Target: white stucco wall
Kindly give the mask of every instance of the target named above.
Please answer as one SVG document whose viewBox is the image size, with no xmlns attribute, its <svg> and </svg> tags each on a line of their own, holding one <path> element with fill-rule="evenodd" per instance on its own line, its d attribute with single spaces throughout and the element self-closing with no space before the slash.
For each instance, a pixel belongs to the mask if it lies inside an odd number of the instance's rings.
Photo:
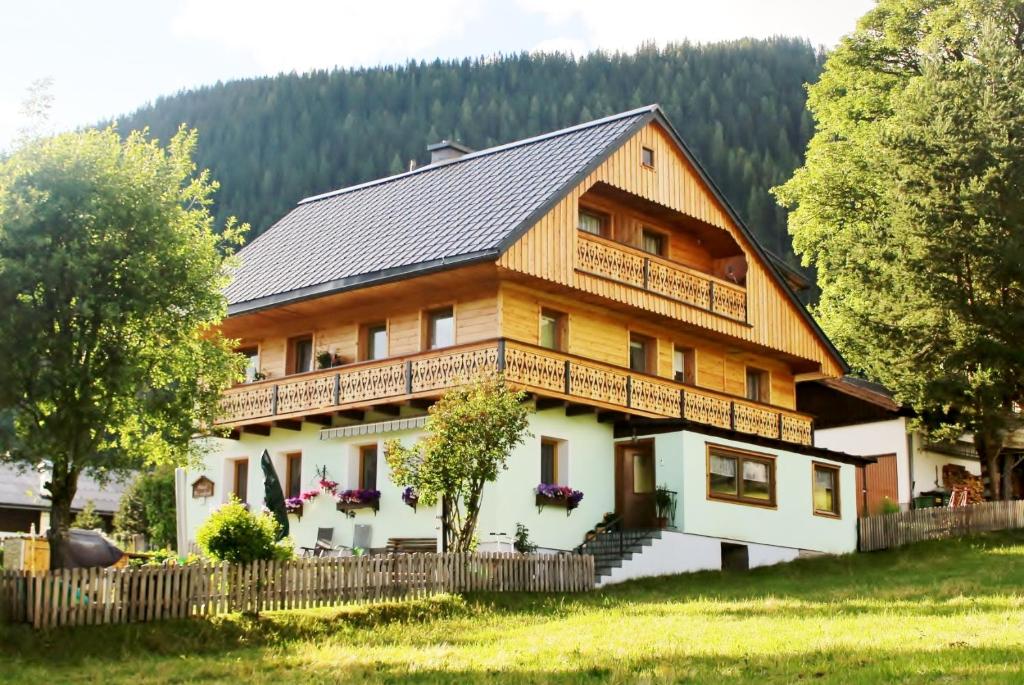
<svg viewBox="0 0 1024 685">
<path fill-rule="evenodd" d="M 674 524 L 681 532 L 763 545 L 829 552 L 850 552 L 856 545 L 852 466 L 841 467 L 841 520 L 812 515 L 812 457 L 785 451 L 764 449 L 736 441 L 712 439 L 698 433 L 681 432 L 655 436 L 656 482 L 680 493 Z M 534 413 L 530 419 L 530 436 L 510 457 L 508 467 L 495 482 L 485 486 L 478 530 L 481 550 L 507 550 L 518 521 L 528 527 L 532 541 L 544 550 L 569 550 L 580 544 L 586 531 L 615 507 L 614 444 L 612 424 L 598 423 L 593 414 L 569 417 L 560 408 Z M 382 492 L 379 512 L 358 509 L 353 519 L 337 511 L 333 499 L 325 493 L 306 503 L 302 518 L 290 516 L 291 535 L 297 546 L 313 546 L 319 527 L 334 527 L 334 543 L 351 547 L 356 523 L 371 526 L 371 548 L 384 548 L 389 537 L 438 537 L 439 508 L 422 506 L 415 512 L 401 501 L 401 488 L 391 483 L 382 445 L 387 439 L 398 438 L 410 444 L 421 434 L 421 429 L 378 435 L 321 440 L 319 426 L 304 423 L 301 432 L 273 428 L 269 437 L 242 433 L 241 440 L 214 440 L 201 468 L 188 473 L 189 485 L 203 474 L 215 482 L 215 495 L 205 500 L 188 497 L 188 538 L 194 542 L 196 530 L 214 508 L 227 500 L 232 489 L 231 460 L 247 457 L 249 505 L 258 511 L 263 504 L 263 478 L 259 462 L 263 449 L 268 449 L 283 480 L 285 453 L 302 451 L 302 490 L 316 488 L 316 469 L 324 466 L 342 490 L 358 486 L 358 448 L 371 442 L 378 443 L 378 489 Z M 708 441 L 777 456 L 777 508 L 769 509 L 706 499 L 705 445 Z M 559 472 L 561 483 L 585 492 L 580 506 L 568 516 L 561 507 L 536 508 L 534 490 L 540 479 L 540 442 L 543 437 L 563 441 Z"/>
<path fill-rule="evenodd" d="M 596 423 L 593 414 L 567 418 L 561 409 L 551 409 L 530 416 L 530 437 L 509 457 L 508 468 L 495 483 L 485 485 L 478 529 L 481 549 L 507 551 L 518 521 L 528 526 L 532 541 L 544 549 L 571 549 L 581 543 L 584 534 L 607 512 L 614 509 L 613 445 L 611 425 Z M 189 540 L 194 542 L 196 530 L 214 508 L 227 500 L 233 489 L 231 464 L 234 459 L 249 458 L 248 500 L 251 508 L 261 509 L 263 501 L 263 477 L 259 461 L 262 451 L 268 448 L 282 482 L 285 476 L 284 455 L 291 452 L 302 452 L 302 490 L 316 489 L 316 469 L 326 465 L 329 477 L 339 483 L 339 490 L 358 486 L 358 447 L 376 442 L 378 446 L 378 488 L 381 492 L 380 511 L 357 510 L 353 519 L 336 510 L 334 499 L 324 493 L 304 505 L 303 517 L 289 516 L 290 533 L 297 546 L 313 546 L 319 527 L 335 527 L 334 543 L 351 547 L 355 524 L 371 525 L 371 548 L 385 547 L 388 537 L 438 537 L 440 508 L 421 506 L 415 512 L 401 501 L 401 488 L 391 483 L 382 445 L 393 437 L 411 445 L 422 432 L 418 430 L 359 437 L 320 440 L 320 426 L 304 423 L 301 432 L 274 428 L 268 437 L 243 433 L 240 440 L 211 440 L 213 448 L 204 459 L 204 468 L 188 473 L 189 485 L 203 474 L 215 482 L 215 495 L 207 500 L 188 498 L 188 520 Z M 585 492 L 583 502 L 567 517 L 563 508 L 547 507 L 538 512 L 533 491 L 540 479 L 540 441 L 542 437 L 564 441 L 559 472 L 562 483 Z"/>
<path fill-rule="evenodd" d="M 981 476 L 981 462 L 976 459 L 965 459 L 949 455 L 928 451 L 924 449 L 919 435 L 915 435 L 913 450 L 914 457 L 913 470 L 913 492 L 915 496 L 921 493 L 938 489 L 942 489 L 942 467 L 947 464 L 955 464 L 963 467 L 970 473 L 976 476 Z"/>
<path fill-rule="evenodd" d="M 613 568 L 610 574 L 601 580 L 600 587 L 636 578 L 722 569 L 721 539 L 665 530 L 660 538 L 654 540 L 643 552 L 624 562 L 621 567 Z M 793 548 L 754 544 L 747 544 L 749 567 L 753 568 L 791 561 L 798 557 L 799 551 Z M 729 540 L 725 542 L 740 542 Z"/>
<path fill-rule="evenodd" d="M 851 454 L 872 456 L 890 454 L 897 454 L 897 473 L 900 503 L 905 505 L 920 493 L 942 488 L 942 465 L 953 464 L 962 466 L 970 473 L 980 477 L 981 467 L 978 459 L 967 459 L 926 450 L 920 432 L 912 435 L 912 447 L 908 447 L 907 430 L 907 420 L 901 417 L 896 419 L 828 429 L 815 430 L 815 445 Z"/>
<path fill-rule="evenodd" d="M 655 437 L 657 481 L 680 493 L 675 524 L 681 532 L 735 541 L 832 553 L 844 553 L 856 550 L 855 470 L 853 466 L 783 450 L 770 449 L 692 432 L 661 434 Z M 706 451 L 708 443 L 743 449 L 776 457 L 776 508 L 770 508 L 713 500 L 707 498 Z M 812 465 L 815 460 L 840 466 L 841 518 L 818 516 L 813 514 Z"/>
<path fill-rule="evenodd" d="M 859 456 L 878 456 L 892 454 L 896 454 L 898 494 L 899 503 L 908 504 L 912 497 L 906 418 L 900 417 L 894 419 L 857 425 L 815 430 L 815 445 L 822 447 Z"/>
</svg>

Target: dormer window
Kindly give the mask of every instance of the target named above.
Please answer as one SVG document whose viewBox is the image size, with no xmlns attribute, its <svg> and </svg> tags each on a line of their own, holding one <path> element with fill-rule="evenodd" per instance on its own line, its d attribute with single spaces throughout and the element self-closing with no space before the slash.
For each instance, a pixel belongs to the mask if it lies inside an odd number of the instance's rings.
<svg viewBox="0 0 1024 685">
<path fill-rule="evenodd" d="M 654 153 L 653 149 L 646 147 L 642 147 L 642 151 L 641 155 L 642 163 L 645 167 L 654 168 Z"/>
<path fill-rule="evenodd" d="M 579 230 L 594 235 L 604 237 L 608 237 L 610 230 L 610 218 L 608 214 L 585 208 L 579 208 L 578 226 Z"/>
</svg>

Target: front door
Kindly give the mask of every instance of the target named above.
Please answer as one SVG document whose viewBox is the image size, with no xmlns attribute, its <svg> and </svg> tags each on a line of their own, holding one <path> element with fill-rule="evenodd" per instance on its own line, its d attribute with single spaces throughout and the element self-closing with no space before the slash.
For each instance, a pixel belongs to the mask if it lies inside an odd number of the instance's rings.
<svg viewBox="0 0 1024 685">
<path fill-rule="evenodd" d="M 616 514 L 621 517 L 625 528 L 654 528 L 656 523 L 655 492 L 656 487 L 653 442 L 618 444 L 616 451 Z"/>
</svg>

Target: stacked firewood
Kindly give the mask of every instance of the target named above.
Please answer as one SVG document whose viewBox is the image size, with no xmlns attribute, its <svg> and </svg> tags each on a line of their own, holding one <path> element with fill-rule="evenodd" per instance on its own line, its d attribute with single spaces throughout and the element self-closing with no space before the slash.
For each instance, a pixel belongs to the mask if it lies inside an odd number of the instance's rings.
<svg viewBox="0 0 1024 685">
<path fill-rule="evenodd" d="M 984 502 L 984 487 L 981 478 L 970 474 L 963 466 L 952 464 L 945 464 L 942 470 L 943 487 L 948 491 L 966 491 L 968 504 Z"/>
</svg>

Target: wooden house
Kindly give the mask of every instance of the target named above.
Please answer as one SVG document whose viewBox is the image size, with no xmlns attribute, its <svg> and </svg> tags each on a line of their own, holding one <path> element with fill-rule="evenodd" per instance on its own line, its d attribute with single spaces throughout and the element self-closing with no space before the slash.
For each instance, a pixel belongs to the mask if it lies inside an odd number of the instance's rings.
<svg viewBox="0 0 1024 685">
<path fill-rule="evenodd" d="M 233 494 L 258 507 L 263 493 L 259 456 L 268 449 L 290 497 L 314 491 L 324 475 L 340 488 L 380 490 L 379 505 L 339 512 L 327 493 L 308 498 L 291 524 L 297 545 L 312 545 L 319 529 L 330 529 L 333 545 L 382 548 L 405 539 L 437 538 L 437 511 L 407 507 L 389 476 L 381 447 L 388 438 L 412 440 L 422 432 L 427 407 L 446 390 L 479 371 L 496 370 L 532 397 L 531 438 L 511 456 L 509 469 L 485 491 L 479 530 L 481 548 L 505 549 L 519 522 L 544 550 L 573 550 L 606 514 L 645 551 L 631 559 L 607 559 L 602 571 L 609 580 L 656 572 L 720 567 L 723 562 L 755 565 L 791 559 L 804 551 L 841 553 L 855 549 L 854 466 L 865 460 L 814 446 L 813 417 L 796 409 L 797 383 L 843 375 L 846 365 L 790 288 L 791 279 L 756 242 L 657 106 L 651 106 L 474 153 L 452 142 L 431 146 L 432 162 L 413 171 L 306 199 L 240 252 L 223 329 L 251 360 L 247 381 L 226 393 L 222 424 L 232 429 L 231 438 L 213 440 L 201 476 L 213 482 L 212 494 L 190 499 L 188 528 L 193 532 L 209 511 Z M 567 486 L 585 493 L 576 510 L 540 505 L 535 490 L 542 482 Z"/>
</svg>

